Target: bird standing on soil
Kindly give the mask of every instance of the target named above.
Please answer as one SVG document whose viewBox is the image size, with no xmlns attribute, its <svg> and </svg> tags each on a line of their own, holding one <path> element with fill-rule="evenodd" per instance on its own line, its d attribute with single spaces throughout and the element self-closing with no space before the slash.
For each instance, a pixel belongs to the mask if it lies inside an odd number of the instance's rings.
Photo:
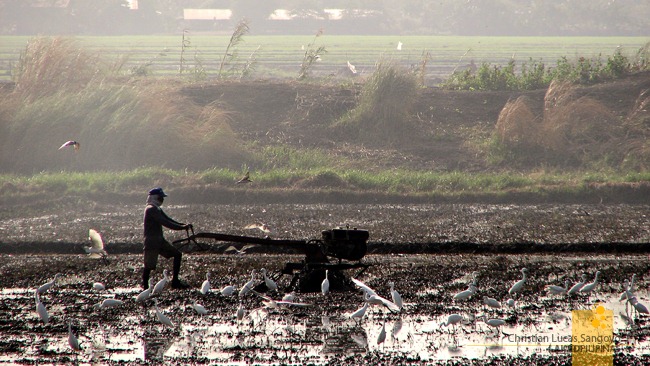
<svg viewBox="0 0 650 366">
<path fill-rule="evenodd" d="M 547 285 L 546 288 L 549 293 L 553 295 L 559 295 L 563 294 L 567 292 L 569 288 L 569 280 L 567 279 L 566 278 L 564 287 L 557 285 Z"/>
<path fill-rule="evenodd" d="M 581 277 L 581 281 L 572 286 L 567 292 L 568 295 L 570 295 L 578 293 L 582 288 L 585 284 L 587 278 L 586 274 L 582 274 Z"/>
<path fill-rule="evenodd" d="M 200 315 L 206 315 L 208 312 L 204 306 L 200 304 L 199 304 L 195 301 L 194 301 L 192 306 L 195 311 Z"/>
<path fill-rule="evenodd" d="M 151 284 L 151 279 L 149 279 L 149 284 L 148 288 L 144 290 L 139 294 L 137 296 L 135 300 L 136 303 L 143 302 L 148 299 L 151 295 L 153 288 Z"/>
<path fill-rule="evenodd" d="M 385 320 L 384 322 L 381 329 L 377 339 L 377 343 L 378 345 L 383 343 L 386 339 L 386 333 L 385 324 Z"/>
<path fill-rule="evenodd" d="M 232 296 L 236 291 L 236 289 L 231 285 L 227 285 L 220 290 L 220 293 L 224 296 Z"/>
<path fill-rule="evenodd" d="M 527 272 L 528 272 L 527 268 L 523 268 L 520 270 L 522 274 L 523 278 L 512 285 L 508 292 L 511 295 L 521 291 L 526 281 L 527 277 Z"/>
<path fill-rule="evenodd" d="M 403 301 L 400 293 L 394 289 L 394 282 L 389 282 L 390 289 L 392 301 L 398 306 L 400 310 L 402 309 L 403 305 Z"/>
<path fill-rule="evenodd" d="M 357 73 L 356 69 L 357 68 L 348 61 L 347 62 L 347 66 L 350 71 L 352 74 L 356 74 Z"/>
<path fill-rule="evenodd" d="M 240 289 L 239 294 L 240 297 L 244 296 L 250 292 L 254 287 L 255 283 L 255 277 L 254 279 L 255 271 L 256 270 L 252 270 L 251 273 L 251 279 Z"/>
<path fill-rule="evenodd" d="M 354 312 L 350 314 L 350 318 L 353 319 L 358 322 L 359 321 L 363 318 L 368 308 L 369 304 L 369 303 L 366 302 L 362 307 L 358 309 Z"/>
<path fill-rule="evenodd" d="M 44 293 L 53 287 L 56 283 L 56 281 L 61 274 L 57 273 L 51 281 L 47 282 L 40 286 L 37 290 L 38 294 L 42 294 Z"/>
<path fill-rule="evenodd" d="M 210 277 L 210 271 L 207 271 L 206 275 L 206 279 L 202 284 L 200 291 L 203 295 L 206 295 L 211 290 Z"/>
<path fill-rule="evenodd" d="M 94 282 L 92 286 L 94 290 L 99 291 L 101 291 L 105 290 L 105 285 L 99 282 Z"/>
<path fill-rule="evenodd" d="M 328 271 L 330 270 L 326 270 L 325 273 L 325 278 L 322 282 L 321 285 L 321 291 L 323 295 L 327 295 L 330 291 L 330 282 L 328 278 Z"/>
<path fill-rule="evenodd" d="M 153 295 L 162 293 L 162 292 L 169 282 L 168 271 L 169 270 L 165 269 L 163 271 L 163 277 L 154 287 L 151 293 Z"/>
<path fill-rule="evenodd" d="M 80 145 L 80 143 L 71 139 L 60 146 L 58 150 L 60 150 L 66 147 L 71 146 L 73 147 L 75 152 L 79 151 Z"/>
<path fill-rule="evenodd" d="M 48 324 L 49 320 L 49 315 L 47 310 L 45 306 L 40 300 L 40 298 L 38 290 L 36 290 L 35 293 L 36 311 L 39 316 L 39 317 L 43 322 L 44 324 Z"/>
<path fill-rule="evenodd" d="M 123 301 L 113 298 L 109 298 L 105 299 L 101 302 L 94 305 L 94 306 L 98 308 L 98 309 L 111 308 L 119 306 L 123 304 Z"/>
<path fill-rule="evenodd" d="M 476 293 L 477 290 L 475 285 L 472 282 L 467 289 L 463 291 L 457 293 L 453 296 L 453 300 L 456 301 L 461 301 L 469 299 L 472 295 Z"/>
<path fill-rule="evenodd" d="M 483 296 L 483 300 L 484 304 L 491 308 L 498 309 L 502 307 L 501 303 L 497 300 L 493 298 L 491 298 L 487 296 Z"/>
<path fill-rule="evenodd" d="M 265 268 L 262 268 L 261 271 L 263 275 L 264 281 L 266 286 L 269 291 L 277 291 L 278 287 L 275 281 L 270 278 L 267 276 L 267 272 Z"/>
<path fill-rule="evenodd" d="M 601 273 L 602 272 L 598 271 L 595 273 L 595 277 L 593 282 L 585 284 L 580 290 L 581 293 L 585 293 L 590 295 L 594 291 L 597 286 L 599 277 Z"/>
<path fill-rule="evenodd" d="M 71 322 L 70 320 L 68 323 L 68 343 L 71 349 L 76 352 L 80 351 L 81 349 L 78 339 L 74 334 L 72 331 Z"/>
<path fill-rule="evenodd" d="M 242 302 L 240 300 L 240 303 L 236 313 L 236 317 L 238 321 L 241 321 L 243 318 L 245 314 L 245 309 Z"/>
<path fill-rule="evenodd" d="M 155 301 L 155 310 L 156 316 L 159 322 L 169 327 L 174 327 L 174 325 L 170 318 L 160 311 L 157 301 Z"/>
</svg>

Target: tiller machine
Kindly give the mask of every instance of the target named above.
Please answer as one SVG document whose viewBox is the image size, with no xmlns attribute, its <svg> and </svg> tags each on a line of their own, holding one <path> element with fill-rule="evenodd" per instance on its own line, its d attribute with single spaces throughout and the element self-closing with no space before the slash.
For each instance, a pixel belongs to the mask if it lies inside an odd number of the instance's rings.
<svg viewBox="0 0 650 366">
<path fill-rule="evenodd" d="M 342 271 L 356 268 L 358 272 L 353 277 L 361 275 L 370 265 L 361 262 L 367 251 L 368 231 L 355 228 L 339 228 L 323 230 L 320 239 L 302 240 L 294 240 L 265 238 L 217 233 L 203 232 L 188 234 L 187 238 L 177 240 L 173 242 L 177 248 L 185 251 L 200 250 L 208 250 L 210 246 L 198 240 L 205 239 L 234 243 L 254 244 L 258 245 L 289 249 L 294 252 L 303 253 L 306 257 L 300 262 L 288 262 L 280 272 L 271 276 L 275 280 L 284 275 L 291 275 L 292 279 L 287 291 L 310 292 L 321 292 L 321 284 L 325 277 L 325 271 L 328 270 L 328 279 L 333 290 L 349 290 L 353 288 L 349 279 Z"/>
</svg>

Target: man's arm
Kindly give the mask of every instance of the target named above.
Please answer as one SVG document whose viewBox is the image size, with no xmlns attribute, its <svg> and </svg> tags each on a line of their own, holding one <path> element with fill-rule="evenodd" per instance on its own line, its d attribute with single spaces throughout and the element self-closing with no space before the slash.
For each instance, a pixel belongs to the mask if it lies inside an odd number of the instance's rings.
<svg viewBox="0 0 650 366">
<path fill-rule="evenodd" d="M 176 221 L 167 216 L 162 209 L 158 208 L 156 218 L 159 223 L 163 226 L 173 230 L 181 230 L 186 229 L 187 225 Z"/>
</svg>

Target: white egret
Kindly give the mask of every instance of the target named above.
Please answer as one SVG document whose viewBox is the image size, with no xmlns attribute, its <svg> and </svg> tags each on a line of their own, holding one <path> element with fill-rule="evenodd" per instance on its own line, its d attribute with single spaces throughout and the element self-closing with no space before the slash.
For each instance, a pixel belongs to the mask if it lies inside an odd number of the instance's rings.
<svg viewBox="0 0 650 366">
<path fill-rule="evenodd" d="M 590 294 L 594 291 L 597 286 L 599 277 L 601 273 L 602 272 L 598 271 L 595 273 L 595 277 L 593 282 L 585 284 L 580 290 L 581 293 L 585 293 Z"/>
<path fill-rule="evenodd" d="M 136 303 L 143 302 L 148 299 L 151 295 L 153 289 L 151 283 L 151 279 L 149 279 L 149 284 L 148 288 L 144 290 L 140 293 L 137 296 L 135 300 Z"/>
<path fill-rule="evenodd" d="M 384 342 L 386 338 L 385 321 L 384 322 L 381 329 L 377 339 L 377 343 L 378 345 L 383 343 Z"/>
<path fill-rule="evenodd" d="M 479 317 L 476 319 L 481 319 L 489 326 L 493 328 L 497 331 L 498 334 L 502 334 L 500 326 L 501 328 L 506 322 L 505 320 L 496 318 L 486 319 L 485 315 Z"/>
<path fill-rule="evenodd" d="M 169 277 L 168 270 L 164 268 L 163 273 L 163 278 L 159 281 L 156 284 L 153 289 L 151 293 L 153 295 L 162 293 L 162 292 L 169 282 Z"/>
<path fill-rule="evenodd" d="M 497 300 L 493 298 L 491 298 L 487 296 L 483 296 L 483 300 L 484 304 L 491 308 L 493 308 L 498 309 L 502 307 L 501 303 Z"/>
<path fill-rule="evenodd" d="M 113 308 L 119 306 L 123 304 L 123 301 L 113 298 L 109 298 L 105 299 L 101 302 L 94 305 L 96 308 L 100 309 L 109 308 Z"/>
<path fill-rule="evenodd" d="M 369 303 L 366 302 L 362 307 L 358 309 L 354 312 L 350 314 L 350 318 L 355 320 L 356 321 L 360 321 L 364 316 L 368 308 L 369 304 Z"/>
<path fill-rule="evenodd" d="M 255 276 L 255 271 L 254 268 L 251 272 L 251 279 L 240 289 L 239 294 L 240 297 L 244 296 L 250 292 L 254 287 L 255 281 L 254 274 Z"/>
<path fill-rule="evenodd" d="M 80 147 L 80 143 L 74 140 L 69 140 L 61 145 L 58 149 L 59 150 L 60 150 L 66 147 L 71 146 L 73 147 L 75 152 L 79 151 Z"/>
<path fill-rule="evenodd" d="M 514 299 L 510 298 L 506 301 L 506 303 L 509 307 L 513 308 L 515 307 L 515 303 Z"/>
<path fill-rule="evenodd" d="M 231 285 L 227 285 L 220 290 L 220 293 L 224 296 L 232 296 L 236 291 L 235 287 Z"/>
<path fill-rule="evenodd" d="M 621 294 L 619 299 L 620 301 L 624 301 L 633 297 L 634 297 L 634 295 L 632 291 L 632 286 L 630 286 L 630 281 L 626 280 L 624 280 L 623 292 Z"/>
<path fill-rule="evenodd" d="M 578 293 L 585 284 L 587 278 L 586 274 L 582 274 L 581 279 L 581 281 L 572 286 L 567 292 L 568 295 L 570 295 Z"/>
<path fill-rule="evenodd" d="M 353 278 L 351 278 L 351 281 L 356 285 L 365 293 L 370 296 L 375 295 L 377 295 L 377 292 L 364 283 L 357 279 Z"/>
<path fill-rule="evenodd" d="M 291 302 L 293 302 L 294 301 L 296 297 L 294 292 L 293 292 L 285 294 L 282 298 L 282 301 Z"/>
<path fill-rule="evenodd" d="M 523 268 L 520 270 L 522 274 L 523 278 L 512 285 L 508 292 L 511 295 L 521 291 L 526 281 L 528 272 L 527 268 Z"/>
<path fill-rule="evenodd" d="M 241 321 L 243 318 L 245 314 L 245 309 L 242 302 L 240 300 L 240 303 L 236 313 L 236 317 L 238 321 Z"/>
<path fill-rule="evenodd" d="M 393 339 L 395 339 L 400 331 L 401 331 L 403 324 L 403 322 L 401 318 L 400 318 L 396 320 L 391 331 L 391 335 Z"/>
<path fill-rule="evenodd" d="M 169 327 L 174 327 L 174 325 L 170 318 L 160 311 L 157 301 L 155 301 L 155 310 L 156 316 L 159 322 Z"/>
<path fill-rule="evenodd" d="M 372 305 L 383 305 L 391 311 L 394 312 L 399 312 L 400 310 L 399 306 L 398 306 L 394 303 L 376 294 L 372 295 L 367 294 L 369 293 L 364 293 L 364 301 Z"/>
<path fill-rule="evenodd" d="M 392 300 L 399 308 L 401 310 L 403 306 L 403 301 L 401 296 L 399 292 L 394 289 L 394 282 L 389 282 L 391 295 Z"/>
<path fill-rule="evenodd" d="M 450 334 L 453 332 L 455 336 L 456 330 L 456 325 L 465 319 L 460 314 L 454 313 L 448 316 L 446 321 L 442 322 L 441 325 L 446 327 L 451 325 L 452 327 L 452 331 L 451 329 Z"/>
<path fill-rule="evenodd" d="M 94 282 L 92 286 L 94 290 L 99 291 L 101 291 L 105 290 L 105 285 L 99 282 Z"/>
<path fill-rule="evenodd" d="M 323 295 L 327 295 L 330 291 L 330 283 L 328 277 L 328 270 L 326 270 L 325 273 L 325 279 L 322 281 L 321 286 L 321 291 Z"/>
<path fill-rule="evenodd" d="M 357 68 L 348 61 L 347 62 L 347 66 L 350 71 L 352 74 L 356 74 L 357 73 L 356 69 Z"/>
<path fill-rule="evenodd" d="M 56 283 L 56 281 L 61 274 L 59 273 L 57 273 L 51 281 L 47 282 L 40 286 L 37 290 L 38 294 L 42 294 L 52 288 Z"/>
<path fill-rule="evenodd" d="M 68 343 L 71 349 L 76 352 L 80 351 L 81 349 L 78 339 L 74 334 L 72 331 L 71 322 L 70 320 L 68 323 Z"/>
<path fill-rule="evenodd" d="M 457 293 L 453 296 L 453 300 L 457 301 L 461 301 L 466 300 L 476 293 L 477 289 L 473 283 L 469 285 L 468 289 L 465 290 Z"/>
<path fill-rule="evenodd" d="M 569 288 L 569 280 L 567 279 L 566 278 L 564 287 L 557 285 L 548 285 L 547 284 L 546 289 L 550 294 L 554 295 L 558 295 L 563 294 L 567 292 Z"/>
<path fill-rule="evenodd" d="M 84 247 L 84 249 L 88 255 L 89 258 L 100 258 L 106 260 L 108 253 L 106 252 L 104 243 L 101 236 L 97 231 L 93 229 L 89 229 L 89 238 L 91 241 L 91 247 Z"/>
<path fill-rule="evenodd" d="M 402 49 L 402 45 L 404 44 L 400 41 L 398 41 L 397 46 L 396 50 L 397 49 L 399 51 L 403 50 Z"/>
<path fill-rule="evenodd" d="M 234 246 L 230 246 L 224 250 L 224 253 L 232 252 L 236 252 L 234 253 L 240 255 L 246 254 L 246 251 L 251 248 L 258 246 L 259 245 L 253 244 L 246 244 L 248 245 L 244 245 L 241 249 L 238 249 Z"/>
<path fill-rule="evenodd" d="M 253 223 L 255 224 L 250 224 L 244 227 L 244 229 L 249 230 L 259 230 L 265 234 L 269 235 L 274 234 L 275 234 L 275 231 L 268 226 L 267 224 L 261 223 Z"/>
<path fill-rule="evenodd" d="M 194 301 L 192 306 L 195 311 L 200 315 L 206 315 L 208 312 L 203 305 L 199 304 L 195 301 Z"/>
<path fill-rule="evenodd" d="M 206 295 L 211 290 L 210 277 L 210 271 L 208 270 L 206 274 L 206 279 L 207 280 L 203 281 L 200 291 L 203 295 Z"/>
<path fill-rule="evenodd" d="M 269 291 L 275 291 L 279 288 L 278 287 L 275 281 L 267 276 L 267 272 L 265 268 L 262 268 L 261 271 L 263 275 L 264 281 L 266 286 Z"/>
<path fill-rule="evenodd" d="M 45 306 L 40 300 L 40 298 L 38 290 L 35 291 L 36 311 L 37 313 L 44 324 L 48 324 L 49 320 L 49 315 L 47 310 Z"/>
</svg>

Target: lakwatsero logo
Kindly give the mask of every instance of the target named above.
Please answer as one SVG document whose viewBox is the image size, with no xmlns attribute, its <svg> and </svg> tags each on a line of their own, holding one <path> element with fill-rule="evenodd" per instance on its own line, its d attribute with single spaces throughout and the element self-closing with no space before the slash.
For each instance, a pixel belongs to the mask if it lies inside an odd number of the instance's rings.
<svg viewBox="0 0 650 366">
<path fill-rule="evenodd" d="M 613 324 L 613 311 L 608 309 L 597 303 L 592 309 L 586 310 L 572 310 L 572 337 L 571 341 L 572 361 L 573 366 L 613 366 L 614 345 Z"/>
</svg>

